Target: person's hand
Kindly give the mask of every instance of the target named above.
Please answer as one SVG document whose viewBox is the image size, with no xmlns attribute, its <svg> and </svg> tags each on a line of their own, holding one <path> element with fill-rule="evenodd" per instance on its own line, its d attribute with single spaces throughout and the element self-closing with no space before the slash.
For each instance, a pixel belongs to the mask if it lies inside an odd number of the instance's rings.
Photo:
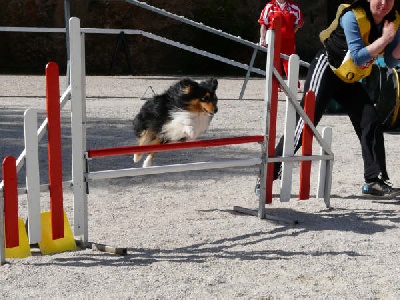
<svg viewBox="0 0 400 300">
<path fill-rule="evenodd" d="M 382 53 L 385 49 L 387 45 L 393 41 L 396 35 L 397 30 L 396 25 L 392 22 L 385 20 L 383 26 L 382 32 L 382 36 L 377 39 L 372 43 L 366 47 L 367 50 L 371 56 L 372 57 L 376 57 Z M 399 54 L 397 51 L 393 50 L 392 52 L 394 57 L 397 59 Z"/>
<path fill-rule="evenodd" d="M 259 41 L 260 46 L 267 47 L 268 47 L 268 45 L 265 40 L 265 39 L 260 38 L 260 43 Z"/>
<path fill-rule="evenodd" d="M 389 43 L 393 40 L 396 34 L 397 30 L 397 28 L 394 22 L 390 22 L 386 20 L 385 20 L 382 32 L 382 36 L 388 44 Z"/>
<path fill-rule="evenodd" d="M 400 58 L 400 41 L 392 52 L 392 55 L 394 58 L 399 60 Z"/>
</svg>

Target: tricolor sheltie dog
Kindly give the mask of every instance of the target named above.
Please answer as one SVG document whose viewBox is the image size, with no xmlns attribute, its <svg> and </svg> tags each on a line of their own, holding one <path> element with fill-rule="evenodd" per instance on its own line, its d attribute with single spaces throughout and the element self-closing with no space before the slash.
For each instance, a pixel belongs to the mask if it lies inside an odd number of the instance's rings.
<svg viewBox="0 0 400 300">
<path fill-rule="evenodd" d="M 189 78 L 184 78 L 170 87 L 167 91 L 160 95 L 156 95 L 151 99 L 146 101 L 133 121 L 133 129 L 139 145 L 143 145 L 160 144 L 180 141 L 193 140 L 206 131 L 215 113 L 218 111 L 216 90 L 218 86 L 218 79 L 212 78 L 199 83 Z M 147 167 L 151 166 L 154 158 L 154 153 L 149 153 L 144 162 L 142 167 Z M 142 157 L 142 153 L 134 154 L 134 162 L 139 162 Z"/>
</svg>

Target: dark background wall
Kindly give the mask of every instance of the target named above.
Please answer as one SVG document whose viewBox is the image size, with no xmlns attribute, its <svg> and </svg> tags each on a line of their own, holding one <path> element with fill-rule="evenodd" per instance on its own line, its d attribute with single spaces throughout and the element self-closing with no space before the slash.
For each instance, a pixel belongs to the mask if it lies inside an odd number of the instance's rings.
<svg viewBox="0 0 400 300">
<path fill-rule="evenodd" d="M 249 64 L 252 53 L 252 49 L 163 16 L 120 0 L 71 0 L 71 15 L 81 18 L 81 27 L 140 29 L 244 63 Z M 254 0 L 204 0 L 200 1 L 188 0 L 146 0 L 147 3 L 170 12 L 204 24 L 250 41 L 257 42 L 259 38 L 259 27 L 257 20 L 266 1 Z M 244 74 L 245 71 L 168 45 L 139 36 L 125 35 L 133 65 L 133 74 L 200 74 L 233 75 Z M 42 74 L 47 61 L 56 61 L 60 66 L 61 72 L 65 72 L 66 58 L 65 34 L 53 33 L 12 33 L 0 32 L 0 73 L 17 73 Z M 0 26 L 53 27 L 64 27 L 64 0 L 0 0 Z M 341 1 L 328 0 L 318 1 L 297 0 L 303 11 L 306 25 L 297 33 L 297 51 L 303 61 L 310 61 L 320 46 L 318 33 L 327 26 L 334 16 L 338 5 Z M 88 74 L 131 74 L 123 48 L 117 52 L 112 70 L 111 67 L 118 36 L 112 35 L 86 34 L 86 57 Z M 257 57 L 255 65 L 262 68 L 265 63 L 265 56 L 261 52 Z"/>
</svg>

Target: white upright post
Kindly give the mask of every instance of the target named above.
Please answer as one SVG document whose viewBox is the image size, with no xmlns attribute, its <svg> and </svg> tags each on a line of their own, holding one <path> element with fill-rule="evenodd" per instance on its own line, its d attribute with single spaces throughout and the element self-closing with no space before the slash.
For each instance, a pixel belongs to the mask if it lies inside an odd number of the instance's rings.
<svg viewBox="0 0 400 300">
<path fill-rule="evenodd" d="M 274 59 L 274 39 L 275 35 L 273 30 L 267 30 L 266 37 L 266 41 L 268 45 L 268 49 L 266 61 L 266 73 L 264 105 L 263 124 L 262 124 L 264 131 L 264 138 L 261 169 L 260 180 L 260 191 L 259 202 L 258 217 L 264 219 L 266 214 L 266 181 L 268 158 L 268 153 L 269 127 L 270 115 L 272 95 L 272 83 L 273 79 Z"/>
<path fill-rule="evenodd" d="M 325 179 L 324 196 L 324 201 L 327 208 L 330 208 L 330 200 L 332 181 L 332 176 L 333 164 L 334 160 L 332 159 L 328 161 L 326 161 L 326 175 Z"/>
<path fill-rule="evenodd" d="M 294 135 L 296 123 L 296 110 L 293 105 L 288 96 L 286 96 L 286 112 L 285 121 L 284 136 L 284 140 L 283 157 L 294 156 Z M 282 168 L 281 180 L 280 201 L 285 202 L 290 201 L 291 192 L 292 184 L 292 180 L 293 162 L 289 161 L 282 161 Z M 289 57 L 288 84 L 289 88 L 295 96 L 297 95 L 298 85 L 299 63 L 299 55 L 294 54 Z M 295 101 L 298 99 L 292 99 Z"/>
<path fill-rule="evenodd" d="M 86 245 L 88 241 L 88 222 L 86 186 L 84 180 L 85 164 L 86 164 L 84 156 L 85 150 L 85 117 L 86 114 L 84 102 L 85 102 L 84 93 L 82 84 L 84 81 L 82 54 L 82 41 L 79 18 L 73 17 L 70 20 L 70 36 L 71 74 L 71 122 L 72 144 L 72 174 L 74 202 L 74 232 L 75 236 L 80 236 L 82 242 Z"/>
<path fill-rule="evenodd" d="M 66 75 L 67 83 L 66 81 L 68 87 L 70 84 L 70 47 L 69 43 L 70 39 L 69 38 L 69 29 L 70 9 L 70 0 L 64 0 L 64 15 L 66 31 L 66 42 L 67 62 Z"/>
<path fill-rule="evenodd" d="M 28 224 L 29 244 L 36 244 L 42 240 L 41 227 L 40 204 L 40 179 L 39 166 L 38 143 L 38 132 L 37 111 L 34 109 L 27 109 L 24 114 L 24 137 L 26 153 L 26 182 L 27 192 L 28 214 Z"/>
<path fill-rule="evenodd" d="M 330 194 L 331 190 L 332 174 L 333 160 L 320 160 L 319 171 L 317 190 L 317 198 L 324 198 L 324 202 L 329 209 L 330 205 Z M 323 129 L 323 137 L 330 149 L 331 149 L 332 139 L 332 127 L 327 127 Z M 322 146 L 320 149 L 320 155 L 326 155 L 327 153 Z"/>
</svg>

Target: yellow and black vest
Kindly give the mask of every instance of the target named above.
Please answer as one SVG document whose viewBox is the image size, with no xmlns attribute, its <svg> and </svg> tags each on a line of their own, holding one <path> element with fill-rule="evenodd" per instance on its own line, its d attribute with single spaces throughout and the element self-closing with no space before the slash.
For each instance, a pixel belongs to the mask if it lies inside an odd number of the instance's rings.
<svg viewBox="0 0 400 300">
<path fill-rule="evenodd" d="M 335 19 L 328 28 L 320 33 L 320 39 L 326 49 L 330 66 L 334 73 L 343 81 L 349 83 L 354 83 L 367 76 L 371 73 L 372 65 L 376 57 L 362 66 L 355 65 L 350 55 L 346 41 L 343 28 L 339 24 L 340 17 L 345 13 L 345 9 L 350 5 L 346 4 L 341 4 L 338 9 Z M 370 45 L 369 37 L 371 30 L 371 24 L 363 8 L 359 7 L 352 9 L 356 17 L 357 22 L 359 26 L 362 39 L 366 45 Z M 395 23 L 398 28 L 400 24 L 400 16 L 396 11 L 396 16 Z M 384 53 L 380 53 L 381 56 Z"/>
</svg>

